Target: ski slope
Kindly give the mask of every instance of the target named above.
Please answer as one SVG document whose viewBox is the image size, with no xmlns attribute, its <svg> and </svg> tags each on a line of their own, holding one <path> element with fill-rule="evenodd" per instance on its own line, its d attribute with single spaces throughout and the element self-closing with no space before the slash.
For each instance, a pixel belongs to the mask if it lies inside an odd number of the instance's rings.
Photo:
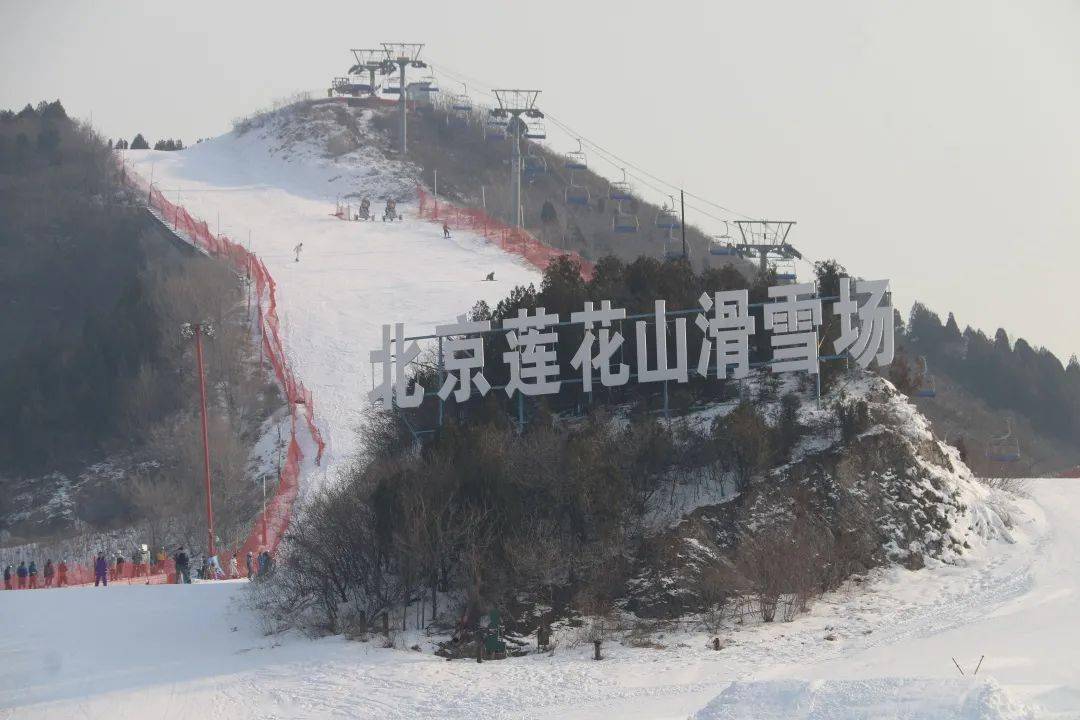
<svg viewBox="0 0 1080 720">
<path fill-rule="evenodd" d="M 327 445 L 321 467 L 313 467 L 310 451 L 302 472 L 302 493 L 333 478 L 357 448 L 355 432 L 372 386 L 369 352 L 380 347 L 382 323 L 405 322 L 407 334 L 427 334 L 471 309 L 478 300 L 498 301 L 515 285 L 536 282 L 540 273 L 516 256 L 505 253 L 480 236 L 461 231 L 446 241 L 440 226 L 415 218 L 415 206 L 398 201 L 402 222 L 345 222 L 332 216 L 337 196 L 371 197 L 372 211 L 381 217 L 384 198 L 409 199 L 414 195 L 413 168 L 385 158 L 380 148 L 367 147 L 334 159 L 323 157 L 317 126 L 312 137 L 286 143 L 283 138 L 296 129 L 272 122 L 243 135 L 230 133 L 179 152 L 125 151 L 125 162 L 169 197 L 209 223 L 211 229 L 252 247 L 276 280 L 283 344 L 295 374 L 313 393 L 316 419 Z M 303 242 L 298 263 L 293 248 Z M 482 280 L 491 271 L 496 275 L 493 283 Z M 287 117 L 277 117 L 276 123 L 287 123 Z"/>
<path fill-rule="evenodd" d="M 1017 505 L 1013 542 L 996 541 L 973 553 L 965 565 L 911 572 L 896 568 L 877 573 L 871 582 L 837 591 L 816 603 L 811 613 L 791 623 L 750 626 L 730 634 L 728 646 L 717 653 L 707 648 L 708 635 L 680 631 L 655 638 L 662 648 L 638 648 L 608 643 L 603 662 L 592 661 L 590 645 L 561 645 L 554 653 L 486 663 L 454 662 L 405 649 L 416 637 L 401 638 L 395 650 L 337 638 L 313 640 L 294 635 L 267 636 L 247 606 L 247 581 L 171 586 L 131 586 L 0 593 L 4 626 L 0 638 L 0 718 L 542 718 L 579 720 L 589 718 L 804 719 L 916 718 L 930 720 L 1017 720 L 1021 718 L 1080 718 L 1080 626 L 1075 617 L 1080 588 L 1080 484 L 1075 480 L 1036 480 L 1031 485 L 1032 498 Z M 977 677 L 970 677 L 980 656 L 985 656 Z M 969 675 L 962 678 L 951 660 L 957 660 Z"/>
</svg>

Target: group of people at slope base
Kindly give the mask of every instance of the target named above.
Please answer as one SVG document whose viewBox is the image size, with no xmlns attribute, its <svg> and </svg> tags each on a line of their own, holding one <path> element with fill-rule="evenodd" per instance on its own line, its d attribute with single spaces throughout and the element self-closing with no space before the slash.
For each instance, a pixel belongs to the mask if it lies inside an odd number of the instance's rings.
<svg viewBox="0 0 1080 720">
<path fill-rule="evenodd" d="M 142 545 L 129 560 L 120 554 L 111 564 L 104 551 L 98 553 L 93 562 L 94 585 L 107 587 L 110 580 L 146 578 L 148 584 L 150 577 L 165 572 L 166 553 L 164 546 L 152 555 L 146 545 Z M 69 585 L 69 566 L 64 558 L 55 564 L 48 558 L 40 571 L 35 560 L 21 561 L 17 567 L 8 564 L 4 570 L 4 590 L 42 589 Z M 244 569 L 247 575 L 241 575 L 238 553 L 232 553 L 227 573 L 222 567 L 216 555 L 206 557 L 196 573 L 197 579 L 238 579 L 245 576 L 250 580 L 269 574 L 272 570 L 273 561 L 269 551 L 264 549 L 257 557 L 249 551 L 245 559 Z M 193 563 L 181 545 L 172 557 L 175 567 L 175 583 L 191 583 Z"/>
<path fill-rule="evenodd" d="M 246 575 L 242 576 L 240 572 L 238 553 L 233 553 L 229 559 L 227 573 L 222 567 L 217 554 L 206 556 L 196 572 L 196 579 L 205 580 L 238 579 L 245 576 L 250 580 L 268 575 L 273 570 L 273 560 L 268 550 L 263 549 L 256 558 L 253 552 L 248 551 L 244 560 Z M 178 584 L 190 584 L 192 576 L 192 561 L 182 545 L 173 557 L 176 572 L 174 582 Z"/>
<path fill-rule="evenodd" d="M 4 590 L 61 587 L 68 584 L 68 565 L 62 558 L 59 563 L 54 564 L 52 559 L 47 559 L 45 565 L 40 571 L 43 581 L 39 586 L 39 569 L 35 560 L 30 560 L 29 565 L 23 559 L 15 569 L 9 563 L 4 570 Z"/>
</svg>

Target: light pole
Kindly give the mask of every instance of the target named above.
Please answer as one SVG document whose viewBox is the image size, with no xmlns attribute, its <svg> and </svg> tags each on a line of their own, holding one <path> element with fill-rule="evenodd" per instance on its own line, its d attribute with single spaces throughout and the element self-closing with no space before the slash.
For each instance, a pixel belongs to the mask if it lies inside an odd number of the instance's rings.
<svg viewBox="0 0 1080 720">
<path fill-rule="evenodd" d="M 204 460 L 205 501 L 208 529 L 208 547 L 210 556 L 216 556 L 214 525 L 212 501 L 212 488 L 208 434 L 207 403 L 202 344 L 202 336 L 212 338 L 214 334 L 213 326 L 208 322 L 198 323 L 186 323 L 181 326 L 181 335 L 186 338 L 194 338 L 195 342 L 199 381 L 201 412 L 201 426 Z"/>
</svg>

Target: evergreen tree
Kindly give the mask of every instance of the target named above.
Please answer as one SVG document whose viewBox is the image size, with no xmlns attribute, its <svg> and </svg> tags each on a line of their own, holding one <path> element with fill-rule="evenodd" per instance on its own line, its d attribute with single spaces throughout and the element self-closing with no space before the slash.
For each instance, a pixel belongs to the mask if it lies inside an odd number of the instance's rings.
<svg viewBox="0 0 1080 720">
<path fill-rule="evenodd" d="M 141 133 L 138 133 L 133 139 L 130 144 L 130 149 L 141 150 L 150 149 L 150 146 Z"/>
</svg>

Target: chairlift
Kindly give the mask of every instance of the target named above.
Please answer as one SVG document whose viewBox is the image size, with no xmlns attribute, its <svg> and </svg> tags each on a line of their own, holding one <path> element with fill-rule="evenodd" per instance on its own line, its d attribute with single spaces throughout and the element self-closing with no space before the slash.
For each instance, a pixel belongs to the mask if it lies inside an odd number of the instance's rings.
<svg viewBox="0 0 1080 720">
<path fill-rule="evenodd" d="M 1019 461 L 1021 458 L 1020 448 L 1018 438 L 1013 435 L 1011 423 L 1011 419 L 1006 418 L 1007 429 L 1005 434 L 999 437 L 991 439 L 987 449 L 987 457 L 992 460 L 997 462 L 1008 463 Z"/>
<path fill-rule="evenodd" d="M 435 93 L 439 92 L 438 84 L 434 74 L 428 73 L 420 80 L 420 91 L 428 93 Z"/>
<path fill-rule="evenodd" d="M 794 283 L 797 279 L 796 268 L 793 260 L 779 260 L 773 263 L 773 268 L 775 272 L 777 281 L 784 283 Z"/>
<path fill-rule="evenodd" d="M 665 239 L 664 252 L 664 256 L 667 261 L 674 261 L 683 259 L 684 255 L 682 247 L 681 238 L 677 241 L 672 232 L 673 228 L 669 228 Z"/>
<path fill-rule="evenodd" d="M 468 96 L 464 94 L 456 94 L 450 96 L 450 106 L 453 111 L 461 113 L 471 112 L 472 106 Z"/>
<path fill-rule="evenodd" d="M 728 221 L 724 221 L 724 232 L 719 235 L 713 237 L 710 242 L 710 254 L 716 256 L 734 256 L 739 255 L 728 229 Z"/>
<path fill-rule="evenodd" d="M 506 139 L 507 135 L 506 125 L 506 121 L 491 117 L 485 125 L 485 139 L 489 141 L 497 141 Z"/>
<path fill-rule="evenodd" d="M 524 137 L 531 140 L 541 140 L 546 139 L 546 131 L 545 122 L 542 116 L 535 118 L 530 117 L 525 123 Z"/>
<path fill-rule="evenodd" d="M 564 202 L 569 205 L 574 205 L 585 206 L 589 205 L 591 200 L 588 188 L 584 186 L 571 184 L 566 187 L 564 191 Z"/>
<path fill-rule="evenodd" d="M 569 170 L 582 170 L 587 169 L 587 158 L 585 153 L 582 149 L 580 140 L 578 140 L 578 149 L 575 151 L 571 151 L 566 154 L 566 158 L 564 163 L 564 167 Z"/>
<path fill-rule="evenodd" d="M 669 206 L 666 201 L 657 214 L 655 222 L 656 227 L 660 229 L 671 230 L 680 228 L 680 223 L 674 211 L 674 201 L 673 197 L 669 196 L 671 203 Z"/>
<path fill-rule="evenodd" d="M 382 93 L 385 94 L 400 95 L 402 91 L 401 88 L 401 80 L 400 76 L 389 79 L 382 89 Z"/>
<path fill-rule="evenodd" d="M 639 224 L 637 216 L 633 214 L 625 212 L 622 208 L 620 202 L 615 211 L 613 218 L 613 232 L 621 234 L 630 234 L 637 233 L 639 228 Z"/>
<path fill-rule="evenodd" d="M 933 377 L 929 375 L 927 362 L 925 356 L 920 356 L 919 361 L 920 370 L 916 388 L 913 394 L 917 397 L 926 398 L 932 398 L 936 397 L 936 389 Z"/>
<path fill-rule="evenodd" d="M 533 177 L 547 173 L 547 166 L 546 159 L 540 155 L 530 153 L 523 156 L 523 170 L 525 175 L 529 177 Z"/>
<path fill-rule="evenodd" d="M 626 177 L 625 169 L 623 169 L 623 180 L 612 182 L 609 187 L 609 199 L 619 202 L 632 199 L 632 188 Z"/>
</svg>

